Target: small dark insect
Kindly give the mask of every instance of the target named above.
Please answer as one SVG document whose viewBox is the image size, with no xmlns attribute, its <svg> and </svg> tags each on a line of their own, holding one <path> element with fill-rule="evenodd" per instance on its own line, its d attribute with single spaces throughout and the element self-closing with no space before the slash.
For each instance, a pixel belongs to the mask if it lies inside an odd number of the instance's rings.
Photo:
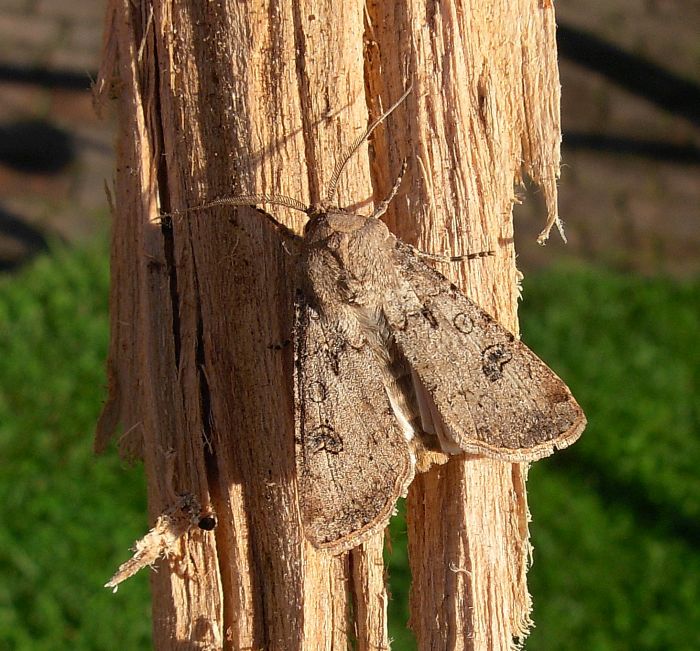
<svg viewBox="0 0 700 651">
<path fill-rule="evenodd" d="M 212 515 L 208 515 L 201 517 L 198 523 L 199 528 L 205 531 L 212 531 L 216 527 L 217 523 L 216 518 Z"/>
</svg>

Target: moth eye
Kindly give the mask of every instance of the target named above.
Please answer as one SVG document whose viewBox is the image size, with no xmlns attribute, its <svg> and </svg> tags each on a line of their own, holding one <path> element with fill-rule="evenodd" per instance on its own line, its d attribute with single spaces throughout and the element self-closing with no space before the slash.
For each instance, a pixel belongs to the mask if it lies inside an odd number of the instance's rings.
<svg viewBox="0 0 700 651">
<path fill-rule="evenodd" d="M 482 355 L 482 369 L 489 381 L 494 382 L 501 379 L 503 375 L 503 368 L 512 358 L 512 352 L 502 344 L 495 344 L 483 350 Z"/>
<path fill-rule="evenodd" d="M 341 243 L 343 239 L 340 233 L 335 233 L 329 237 L 326 241 L 326 246 L 327 250 L 332 251 L 338 251 L 341 247 Z"/>
<path fill-rule="evenodd" d="M 328 391 L 326 385 L 319 381 L 314 381 L 308 385 L 307 389 L 306 396 L 311 402 L 318 404 L 323 402 L 327 399 L 328 395 Z"/>
<path fill-rule="evenodd" d="M 352 303 L 357 297 L 357 292 L 351 288 L 351 282 L 346 273 L 341 273 L 337 281 L 336 285 L 339 293 L 343 295 L 344 299 Z"/>
<path fill-rule="evenodd" d="M 473 331 L 474 327 L 474 323 L 472 319 L 467 314 L 463 313 L 457 313 L 453 319 L 453 324 L 458 331 L 464 334 L 469 334 Z"/>
<path fill-rule="evenodd" d="M 321 425 L 309 432 L 307 436 L 309 450 L 314 453 L 324 450 L 333 454 L 337 454 L 343 450 L 343 444 L 342 439 L 338 433 L 329 425 Z"/>
</svg>

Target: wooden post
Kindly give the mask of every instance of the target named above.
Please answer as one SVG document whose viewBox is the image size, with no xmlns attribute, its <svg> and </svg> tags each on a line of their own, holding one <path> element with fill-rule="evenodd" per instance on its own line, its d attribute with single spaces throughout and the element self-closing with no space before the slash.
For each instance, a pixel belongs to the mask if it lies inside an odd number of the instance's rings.
<svg viewBox="0 0 700 651">
<path fill-rule="evenodd" d="M 152 576 L 155 649 L 344 650 L 351 636 L 360 650 L 388 649 L 381 535 L 339 558 L 314 550 L 301 533 L 296 496 L 293 444 L 291 337 L 294 259 L 271 224 L 250 208 L 187 213 L 162 224 L 158 214 L 194 207 L 210 199 L 244 193 L 282 194 L 313 201 L 320 199 L 338 157 L 374 117 L 413 83 L 413 93 L 375 138 L 373 158 L 363 146 L 340 181 L 340 205 L 368 212 L 374 197 L 385 197 L 405 157 L 411 171 L 387 219 L 397 234 L 431 252 L 496 249 L 495 259 L 445 269 L 474 299 L 514 331 L 518 278 L 514 262 L 511 210 L 522 166 L 542 186 L 554 220 L 559 159 L 558 87 L 552 6 L 532 1 L 495 0 L 480 4 L 370 1 L 196 2 L 189 0 L 110 0 L 99 93 L 111 88 L 118 97 L 119 136 L 112 255 L 112 336 L 108 366 L 111 393 L 98 427 L 97 447 L 102 449 L 120 422 L 124 451 L 143 457 L 148 478 L 150 517 L 176 534 Z M 414 577 L 411 622 L 421 649 L 507 649 L 528 630 L 530 605 L 525 580 L 529 544 L 523 467 L 475 459 L 456 458 L 417 479 L 409 494 L 409 549 Z M 197 526 L 198 517 L 214 512 L 219 523 L 212 533 Z M 274 215 L 299 232 L 300 217 L 281 209 Z"/>
<path fill-rule="evenodd" d="M 520 181 L 523 168 L 542 188 L 549 210 L 547 228 L 556 223 L 556 182 L 559 172 L 559 91 L 553 6 L 545 2 L 428 3 L 420 0 L 401 3 L 372 2 L 369 6 L 371 33 L 377 44 L 371 86 L 377 94 L 388 87 L 397 93 L 406 70 L 412 75 L 415 90 L 405 124 L 388 123 L 388 158 L 378 160 L 378 166 L 395 170 L 399 156 L 392 151 L 408 152 L 414 162 L 411 191 L 397 198 L 388 220 L 393 231 L 427 251 L 455 253 L 496 249 L 496 257 L 468 265 L 440 267 L 471 297 L 513 332 L 517 332 L 518 275 L 513 244 L 512 206 L 516 201 L 513 185 Z M 450 649 L 507 650 L 528 633 L 531 603 L 525 580 L 529 553 L 525 466 L 463 456 L 416 478 L 408 495 L 409 554 L 412 572 L 411 623 L 421 651 Z"/>
</svg>

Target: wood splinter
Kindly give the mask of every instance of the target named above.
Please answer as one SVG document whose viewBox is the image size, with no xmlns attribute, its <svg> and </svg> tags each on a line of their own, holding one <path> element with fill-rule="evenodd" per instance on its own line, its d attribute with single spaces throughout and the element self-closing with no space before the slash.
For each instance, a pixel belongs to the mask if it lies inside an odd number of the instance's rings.
<svg viewBox="0 0 700 651">
<path fill-rule="evenodd" d="M 211 530 L 215 527 L 215 517 L 210 513 L 203 513 L 199 501 L 195 496 L 189 493 L 179 495 L 179 501 L 158 517 L 155 525 L 151 530 L 135 543 L 133 556 L 121 565 L 104 587 L 111 588 L 116 593 L 120 584 L 127 579 L 133 576 L 144 567 L 151 566 L 160 558 L 172 555 L 175 547 L 182 537 L 194 529 Z"/>
</svg>

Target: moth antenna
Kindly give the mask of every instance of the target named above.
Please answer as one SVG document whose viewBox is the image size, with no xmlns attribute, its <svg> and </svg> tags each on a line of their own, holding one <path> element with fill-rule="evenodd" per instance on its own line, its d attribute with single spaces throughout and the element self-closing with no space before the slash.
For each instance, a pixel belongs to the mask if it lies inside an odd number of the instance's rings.
<svg viewBox="0 0 700 651">
<path fill-rule="evenodd" d="M 330 205 L 336 192 L 339 179 L 346 165 L 362 144 L 371 134 L 404 100 L 412 90 L 412 84 L 396 102 L 386 111 L 367 127 L 367 128 L 352 144 L 343 158 L 337 163 L 330 180 L 325 203 Z"/>
<path fill-rule="evenodd" d="M 407 162 L 405 158 L 402 163 L 401 170 L 396 180 L 388 197 L 379 204 L 375 209 L 371 217 L 378 218 L 382 216 L 386 211 L 390 203 L 396 195 L 402 182 L 405 173 L 407 168 Z"/>
<path fill-rule="evenodd" d="M 226 197 L 213 200 L 197 206 L 186 208 L 161 215 L 164 217 L 171 216 L 180 216 L 195 211 L 221 206 L 256 206 L 262 204 L 272 204 L 290 208 L 301 212 L 308 213 L 308 207 L 298 200 L 284 195 L 253 194 L 249 195 L 241 195 L 233 197 Z"/>
</svg>

